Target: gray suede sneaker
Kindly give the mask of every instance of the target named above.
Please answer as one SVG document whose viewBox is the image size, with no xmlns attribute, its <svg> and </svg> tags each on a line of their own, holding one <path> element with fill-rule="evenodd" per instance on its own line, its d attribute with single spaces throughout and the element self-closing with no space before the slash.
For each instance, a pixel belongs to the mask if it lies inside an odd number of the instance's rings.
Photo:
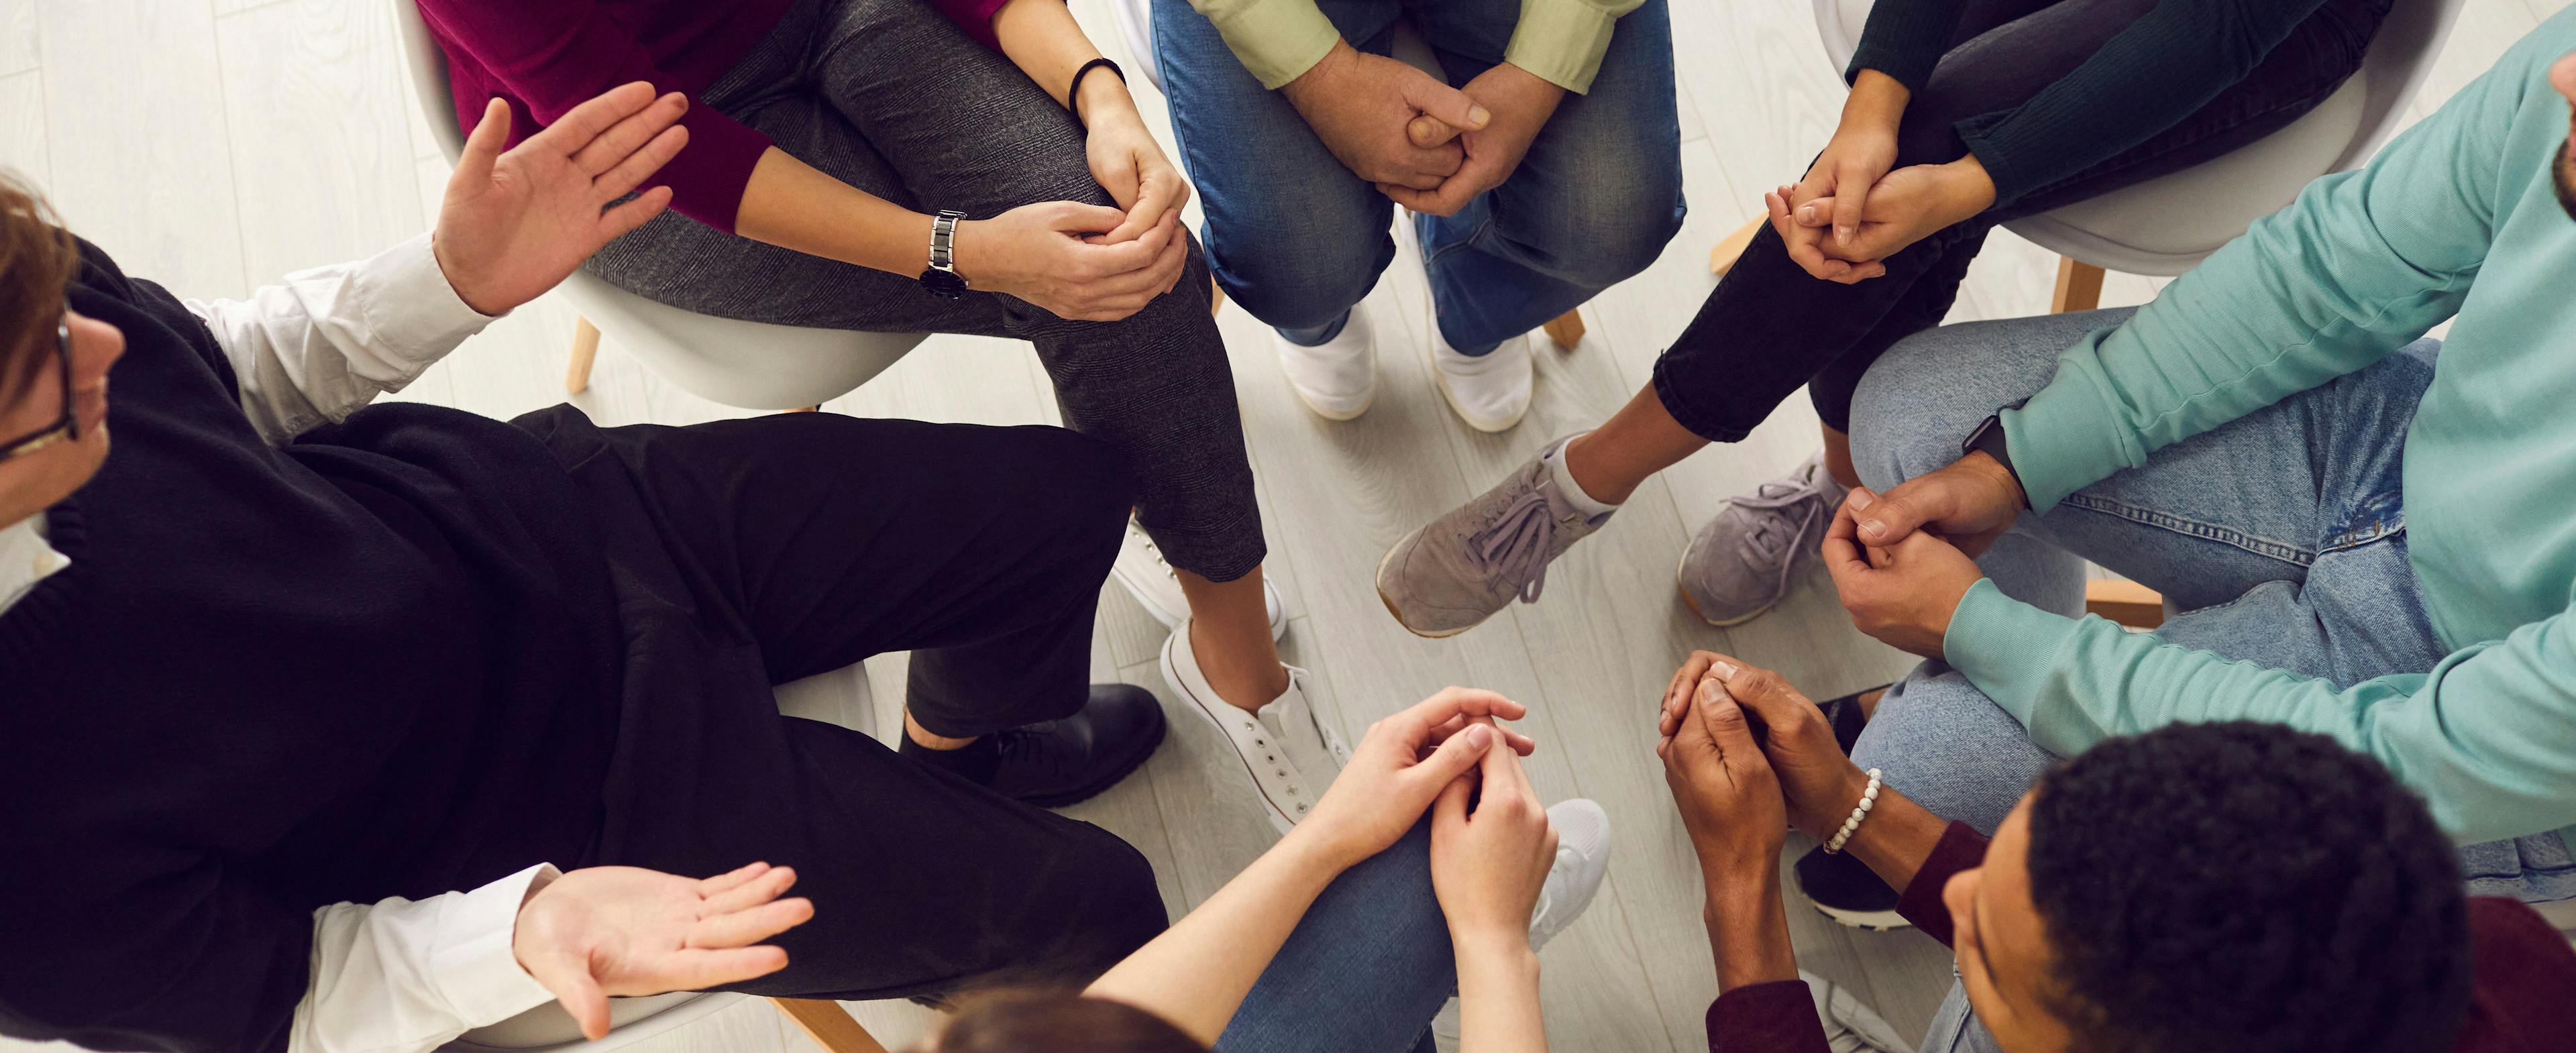
<svg viewBox="0 0 2576 1053">
<path fill-rule="evenodd" d="M 1683 554 L 1678 574 L 1680 593 L 1692 610 L 1713 626 L 1730 626 L 1746 622 L 1770 610 L 1786 593 L 1797 569 L 1815 554 L 1847 490 L 1823 468 L 1821 450 L 1787 476 L 1759 486 L 1754 494 L 1736 496 L 1697 533 Z"/>
<path fill-rule="evenodd" d="M 1384 557 L 1375 577 L 1382 601 L 1401 624 L 1417 635 L 1433 638 L 1452 636 L 1480 623 L 1516 598 L 1534 603 L 1543 588 L 1547 565 L 1577 541 L 1600 528 L 1612 513 L 1587 517 L 1561 494 L 1545 457 L 1570 439 L 1557 439 L 1499 485 L 1401 539 Z"/>
</svg>

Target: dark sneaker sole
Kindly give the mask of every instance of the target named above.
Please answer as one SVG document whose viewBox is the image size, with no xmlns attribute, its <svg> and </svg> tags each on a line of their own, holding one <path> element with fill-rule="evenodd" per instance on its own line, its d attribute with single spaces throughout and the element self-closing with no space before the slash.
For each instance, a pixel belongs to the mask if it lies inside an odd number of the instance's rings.
<svg viewBox="0 0 2576 1053">
<path fill-rule="evenodd" d="M 1168 732 L 1168 718 L 1156 721 L 1151 735 L 1144 739 L 1132 757 L 1094 782 L 1078 789 L 1050 795 L 1015 798 L 1023 803 L 1042 808 L 1061 808 L 1089 800 L 1121 782 L 1131 775 L 1156 753 Z"/>
</svg>

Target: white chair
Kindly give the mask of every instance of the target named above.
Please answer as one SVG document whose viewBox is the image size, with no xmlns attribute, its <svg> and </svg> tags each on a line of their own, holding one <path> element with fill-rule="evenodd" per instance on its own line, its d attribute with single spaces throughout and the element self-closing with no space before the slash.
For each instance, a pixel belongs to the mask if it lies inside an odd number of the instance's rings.
<svg viewBox="0 0 2576 1053">
<path fill-rule="evenodd" d="M 2287 205 L 2314 178 L 2361 166 L 2400 127 L 2406 105 L 2420 85 L 2465 0 L 2397 0 L 2370 45 L 2360 69 L 2315 108 L 2271 135 L 2207 162 L 2049 212 L 2009 222 L 2005 228 L 2062 256 L 2053 310 L 2083 310 L 2095 307 L 2105 269 L 2152 276 L 2177 276 L 2241 233 L 2255 220 Z M 1873 0 L 1814 0 L 1814 12 L 1826 55 L 1839 77 L 1855 50 Z"/>
<path fill-rule="evenodd" d="M 809 409 L 856 388 L 895 363 L 926 334 L 861 332 L 789 326 L 714 317 L 656 302 L 618 288 L 588 272 L 577 270 L 559 287 L 580 312 L 566 388 L 574 394 L 586 389 L 600 334 L 604 330 L 656 372 L 692 394 L 734 407 L 769 410 Z M 400 29 L 403 55 L 415 96 L 443 153 L 454 162 L 463 145 L 442 53 L 412 0 L 388 0 Z"/>
<path fill-rule="evenodd" d="M 1152 40 L 1151 0 L 1112 0 L 1110 6 L 1136 66 L 1158 92 L 1165 92 Z M 1407 21 L 1400 19 L 1394 25 L 1392 51 L 1394 57 L 1420 69 L 1445 83 L 1446 75 L 1429 47 Z M 1570 350 L 1577 346 L 1586 330 L 1578 309 L 1566 312 L 1543 326 L 1543 330 L 1559 348 Z"/>
</svg>

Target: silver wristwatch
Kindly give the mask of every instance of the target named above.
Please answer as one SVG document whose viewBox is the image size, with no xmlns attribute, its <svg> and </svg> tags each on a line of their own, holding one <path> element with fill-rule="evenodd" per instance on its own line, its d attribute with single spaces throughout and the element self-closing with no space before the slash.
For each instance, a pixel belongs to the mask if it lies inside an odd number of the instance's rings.
<svg viewBox="0 0 2576 1053">
<path fill-rule="evenodd" d="M 917 279 L 934 295 L 949 299 L 959 299 L 968 288 L 968 282 L 953 268 L 953 240 L 957 223 L 965 217 L 964 212 L 944 210 L 937 213 L 933 222 L 928 267 Z"/>
</svg>

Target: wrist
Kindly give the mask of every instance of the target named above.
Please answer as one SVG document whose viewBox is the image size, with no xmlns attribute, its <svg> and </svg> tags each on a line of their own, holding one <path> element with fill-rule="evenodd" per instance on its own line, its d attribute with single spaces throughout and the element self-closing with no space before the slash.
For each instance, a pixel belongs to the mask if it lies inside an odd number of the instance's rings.
<svg viewBox="0 0 2576 1053">
<path fill-rule="evenodd" d="M 1337 38 L 1328 52 L 1312 66 L 1278 89 L 1302 115 L 1311 99 L 1327 94 L 1332 83 L 1356 64 L 1359 55 L 1346 40 Z"/>
<path fill-rule="evenodd" d="M 1842 111 L 1840 121 L 1842 128 L 1880 132 L 1894 136 L 1910 98 L 1910 90 L 1894 78 L 1874 69 L 1863 69 L 1855 79 Z"/>
<path fill-rule="evenodd" d="M 1506 921 L 1462 923 L 1453 918 L 1449 927 L 1454 952 L 1462 960 L 1510 962 L 1522 956 L 1534 956 L 1535 952 L 1528 940 L 1528 924 L 1525 920 L 1516 926 Z"/>
<path fill-rule="evenodd" d="M 1141 124 L 1141 116 L 1127 87 L 1117 74 L 1106 68 L 1097 68 L 1085 75 L 1067 104 L 1078 121 L 1087 128 L 1094 128 L 1105 122 L 1131 121 Z"/>
<path fill-rule="evenodd" d="M 1336 836 L 1330 827 L 1329 816 L 1318 816 L 1326 822 L 1306 821 L 1291 828 L 1290 832 L 1277 843 L 1273 850 L 1299 862 L 1301 867 L 1315 868 L 1336 876 L 1373 854 L 1345 838 Z"/>
<path fill-rule="evenodd" d="M 1776 865 L 1763 878 L 1736 883 L 1725 888 L 1711 886 L 1703 906 L 1703 917 L 1721 990 L 1730 990 L 1745 985 L 1798 978 L 1797 965 L 1789 934 Z"/>
<path fill-rule="evenodd" d="M 2004 499 L 2002 507 L 2016 512 L 2028 506 L 2027 496 L 2015 472 L 1985 450 L 1977 449 L 1964 453 L 1959 462 L 1960 466 L 1971 471 L 1999 492 Z"/>
<path fill-rule="evenodd" d="M 1996 190 L 1991 176 L 1972 152 L 1958 159 L 1939 166 L 1959 220 L 1981 213 L 1992 206 L 1996 199 Z"/>
</svg>

